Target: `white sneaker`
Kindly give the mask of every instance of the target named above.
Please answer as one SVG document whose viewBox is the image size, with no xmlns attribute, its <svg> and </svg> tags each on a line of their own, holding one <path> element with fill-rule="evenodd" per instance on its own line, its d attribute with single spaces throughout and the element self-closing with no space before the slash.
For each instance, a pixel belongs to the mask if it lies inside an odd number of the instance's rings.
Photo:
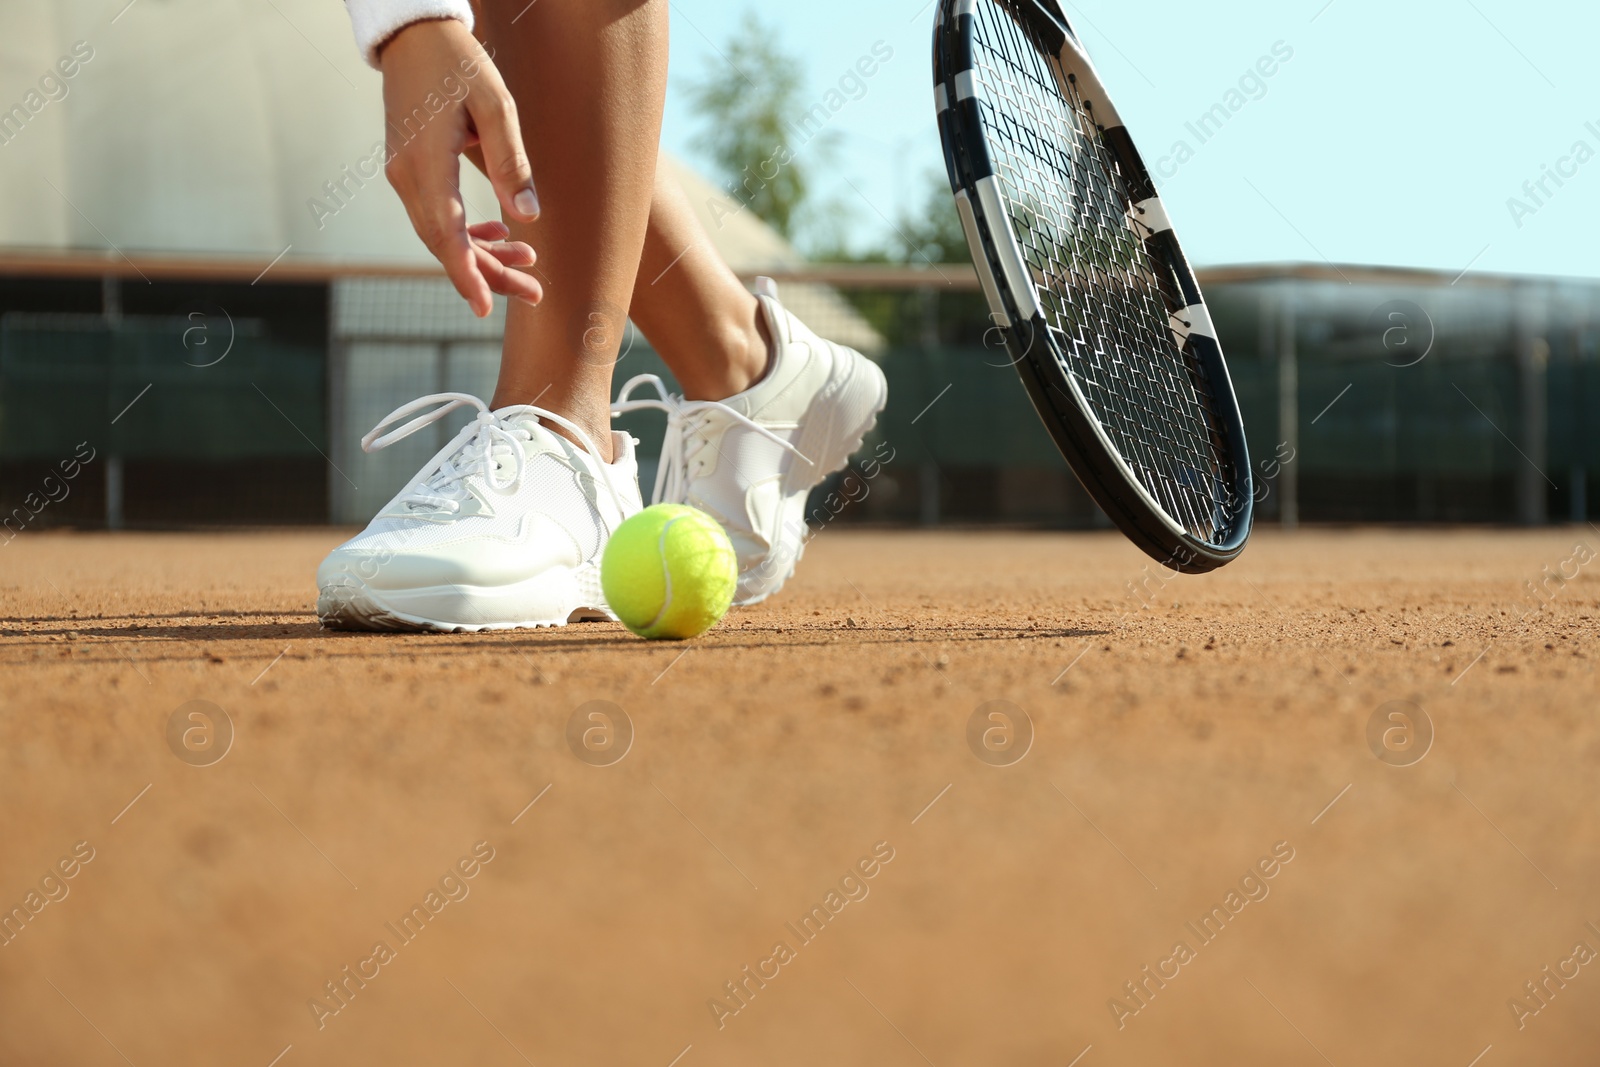
<svg viewBox="0 0 1600 1067">
<path fill-rule="evenodd" d="M 773 280 L 760 277 L 755 291 L 767 317 L 775 353 L 765 376 L 750 388 L 723 401 L 690 401 L 669 393 L 657 375 L 639 375 L 622 386 L 613 414 L 648 408 L 666 411 L 668 423 L 652 501 L 690 504 L 716 517 L 726 529 L 739 556 L 740 576 L 734 604 L 755 604 L 778 590 L 789 578 L 804 549 L 806 535 L 805 506 L 809 491 L 832 473 L 843 468 L 874 425 L 888 398 L 883 371 L 855 350 L 821 339 L 781 306 Z M 653 385 L 658 397 L 633 399 L 631 393 L 639 385 Z"/>
<path fill-rule="evenodd" d="M 606 465 L 586 435 L 560 415 L 526 404 L 491 411 L 481 399 L 462 393 L 443 393 L 421 398 L 396 410 L 361 440 L 365 452 L 385 448 L 464 405 L 480 411 L 358 535 L 332 551 L 317 570 L 319 617 L 325 626 L 343 629 L 461 631 L 557 626 L 582 617 L 612 617 L 601 592 L 600 561 L 603 546 L 616 526 L 641 508 L 632 437 L 613 433 L 615 460 Z M 382 430 L 431 405 L 441 405 L 380 438 Z M 546 426 L 559 425 L 585 443 L 582 449 Z"/>
</svg>

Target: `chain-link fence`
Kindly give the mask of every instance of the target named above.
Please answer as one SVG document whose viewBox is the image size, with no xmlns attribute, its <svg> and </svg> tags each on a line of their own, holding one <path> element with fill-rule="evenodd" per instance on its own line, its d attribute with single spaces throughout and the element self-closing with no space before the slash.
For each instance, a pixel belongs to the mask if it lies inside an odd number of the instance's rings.
<svg viewBox="0 0 1600 1067">
<path fill-rule="evenodd" d="M 16 306 L 72 307 L 72 284 L 28 293 L 25 301 L 0 302 L 0 507 L 8 532 L 53 525 L 156 526 L 323 521 L 326 514 L 326 353 L 318 325 L 326 300 L 321 287 L 283 287 L 276 292 L 230 293 L 209 284 L 134 287 L 125 308 L 115 286 L 101 310 L 23 311 Z"/>
<path fill-rule="evenodd" d="M 1588 520 L 1591 480 L 1600 460 L 1600 284 L 1470 277 L 1456 280 L 1413 272 L 1373 272 L 1328 268 L 1214 272 L 1206 289 L 1244 410 L 1265 519 L 1285 521 L 1510 522 L 1529 524 Z"/>
<path fill-rule="evenodd" d="M 1472 276 L 1454 279 L 1425 272 L 1326 267 L 1232 268 L 1201 273 L 1243 410 L 1257 483 L 1258 519 L 1270 522 L 1482 522 L 1530 524 L 1588 521 L 1595 472 L 1600 469 L 1600 283 Z M 1070 476 L 1027 404 L 996 331 L 985 332 L 987 309 L 963 269 L 943 266 L 936 271 L 832 271 L 827 274 L 886 338 L 881 360 L 891 380 L 891 401 L 879 434 L 894 446 L 897 466 L 849 516 L 872 519 L 1091 525 L 1104 521 Z"/>
</svg>

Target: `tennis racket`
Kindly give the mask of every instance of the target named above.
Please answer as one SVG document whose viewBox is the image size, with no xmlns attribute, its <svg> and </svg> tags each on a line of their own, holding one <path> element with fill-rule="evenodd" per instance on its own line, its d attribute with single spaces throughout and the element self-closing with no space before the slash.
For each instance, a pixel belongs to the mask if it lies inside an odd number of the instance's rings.
<svg viewBox="0 0 1600 1067">
<path fill-rule="evenodd" d="M 1250 533 L 1253 501 L 1250 462 L 1237 401 L 1212 321 L 1151 178 L 1082 46 L 1053 0 L 940 0 L 934 47 L 935 101 L 951 187 L 994 322 L 1037 410 L 1072 469 L 1101 508 L 1134 543 L 1167 566 L 1185 573 L 1208 572 L 1238 557 Z"/>
</svg>

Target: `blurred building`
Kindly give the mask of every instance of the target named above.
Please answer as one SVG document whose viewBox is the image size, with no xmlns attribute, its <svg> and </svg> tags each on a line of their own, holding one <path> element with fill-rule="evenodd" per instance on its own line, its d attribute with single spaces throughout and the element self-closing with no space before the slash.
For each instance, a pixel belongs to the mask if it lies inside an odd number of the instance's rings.
<svg viewBox="0 0 1600 1067">
<path fill-rule="evenodd" d="M 362 522 L 450 433 L 446 425 L 370 457 L 359 452 L 359 436 L 397 404 L 439 389 L 491 392 L 504 312 L 476 321 L 438 274 L 376 166 L 381 129 L 379 79 L 356 55 L 341 5 L 321 0 L 224 5 L 192 0 L 63 0 L 0 8 L 0 449 L 0 510 L 9 526 Z M 1202 274 L 1243 404 L 1268 521 L 1551 522 L 1587 516 L 1600 445 L 1591 414 L 1600 402 L 1600 284 L 1323 266 L 1220 268 Z M 992 334 L 969 267 L 810 266 L 778 235 L 691 171 L 671 161 L 721 254 L 744 276 L 778 274 L 790 306 L 822 333 L 871 352 L 890 374 L 892 402 L 878 433 L 882 463 L 869 483 L 841 485 L 839 520 L 1093 525 L 1103 521 L 1056 454 Z M 664 369 L 640 337 L 628 337 L 616 378 Z M 494 195 L 469 167 L 461 189 L 473 217 L 490 217 Z M 631 421 L 651 451 L 659 422 Z"/>
</svg>

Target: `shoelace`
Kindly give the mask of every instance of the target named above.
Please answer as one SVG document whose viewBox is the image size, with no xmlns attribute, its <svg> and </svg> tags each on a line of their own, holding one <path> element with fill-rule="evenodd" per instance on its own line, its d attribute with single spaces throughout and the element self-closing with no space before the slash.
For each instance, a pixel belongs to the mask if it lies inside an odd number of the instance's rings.
<svg viewBox="0 0 1600 1067">
<path fill-rule="evenodd" d="M 413 488 L 399 498 L 401 503 L 458 512 L 465 495 L 461 482 L 478 472 L 493 489 L 507 490 L 520 482 L 528 462 L 524 444 L 532 439 L 528 429 L 508 426 L 513 419 L 529 416 L 562 427 L 575 436 L 596 463 L 619 516 L 626 516 L 626 507 L 606 471 L 606 462 L 591 440 L 578 426 L 554 412 L 532 405 L 509 406 L 496 413 L 482 400 L 469 394 L 450 392 L 427 395 L 395 409 L 361 439 L 363 452 L 372 453 L 398 442 L 465 405 L 478 409 L 478 417 L 437 454 Z M 500 479 L 497 446 L 502 446 L 514 462 L 509 478 Z M 424 412 L 397 429 L 383 434 L 384 429 L 419 411 Z"/>
<path fill-rule="evenodd" d="M 653 374 L 640 374 L 625 383 L 612 406 L 613 416 L 639 410 L 658 410 L 667 413 L 668 421 L 654 486 L 651 503 L 682 502 L 687 496 L 688 465 L 710 441 L 705 433 L 708 417 L 714 414 L 730 417 L 783 448 L 807 464 L 811 462 L 796 446 L 721 401 L 691 401 L 669 392 L 661 378 Z M 633 399 L 631 393 L 640 385 L 652 385 L 658 396 Z"/>
</svg>

